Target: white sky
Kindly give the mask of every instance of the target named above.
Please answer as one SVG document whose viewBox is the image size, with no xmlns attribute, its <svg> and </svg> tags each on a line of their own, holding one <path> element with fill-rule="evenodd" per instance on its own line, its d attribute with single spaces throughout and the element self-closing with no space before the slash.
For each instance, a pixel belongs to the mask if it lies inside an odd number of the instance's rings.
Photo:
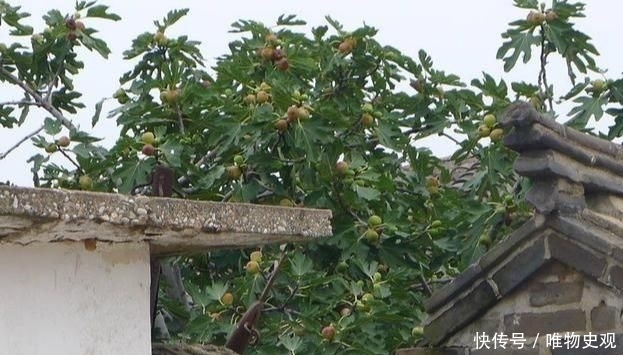
<svg viewBox="0 0 623 355">
<path fill-rule="evenodd" d="M 511 0 L 451 0 L 419 1 L 395 0 L 291 1 L 285 0 L 200 2 L 188 0 L 164 1 L 100 0 L 123 18 L 118 22 L 87 19 L 86 25 L 100 30 L 100 37 L 107 41 L 113 53 L 107 61 L 88 51 L 80 52 L 87 68 L 76 80 L 76 87 L 84 94 L 83 101 L 88 107 L 73 119 L 74 123 L 89 129 L 95 103 L 104 97 L 109 96 L 117 89 L 119 76 L 131 68 L 131 63 L 121 61 L 121 53 L 130 46 L 131 40 L 144 31 L 154 32 L 153 20 L 161 19 L 170 9 L 190 7 L 190 14 L 166 32 L 170 38 L 185 33 L 192 39 L 202 41 L 201 48 L 209 66 L 214 63 L 214 58 L 229 51 L 226 44 L 237 36 L 227 33 L 231 24 L 239 19 L 252 19 L 272 26 L 280 14 L 296 14 L 311 26 L 325 25 L 324 15 L 329 15 L 345 25 L 345 29 L 354 29 L 364 23 L 379 29 L 377 40 L 384 45 L 391 45 L 416 59 L 419 49 L 425 49 L 433 58 L 436 69 L 456 74 L 467 84 L 474 78 L 480 78 L 483 70 L 499 78 L 535 82 L 538 68 L 535 63 L 528 67 L 521 67 L 509 75 L 503 73 L 502 62 L 495 59 L 495 54 L 501 43 L 500 34 L 505 31 L 509 22 L 525 17 L 526 10 L 514 8 Z M 620 30 L 617 25 L 623 5 L 610 0 L 591 0 L 587 6 L 587 18 L 578 21 L 580 30 L 590 35 L 601 54 L 598 65 L 609 70 L 605 77 L 617 77 L 623 72 L 622 49 L 617 37 Z M 28 141 L 0 162 L 0 181 L 9 180 L 17 185 L 32 186 L 32 177 L 26 160 L 38 151 Z M 57 8 L 63 13 L 73 13 L 74 0 L 8 0 L 12 5 L 21 4 L 22 8 L 34 16 L 27 21 L 39 32 L 45 28 L 41 17 L 48 9 Z M 22 137 L 37 127 L 45 116 L 38 114 L 29 116 L 29 122 L 19 129 L 0 128 L 0 153 L 5 151 Z M 91 132 L 96 136 L 107 138 L 103 144 L 110 147 L 118 133 L 114 120 L 104 118 Z M 559 70 L 549 72 L 550 82 L 557 86 L 558 95 L 569 87 L 565 66 L 555 61 L 551 67 Z M 438 139 L 426 142 L 437 155 L 448 155 L 453 151 L 453 147 Z M 3 84 L 0 88 L 0 102 L 16 94 Z M 0 41 L 8 42 L 6 26 L 0 26 Z M 104 105 L 103 117 L 116 104 Z"/>
</svg>

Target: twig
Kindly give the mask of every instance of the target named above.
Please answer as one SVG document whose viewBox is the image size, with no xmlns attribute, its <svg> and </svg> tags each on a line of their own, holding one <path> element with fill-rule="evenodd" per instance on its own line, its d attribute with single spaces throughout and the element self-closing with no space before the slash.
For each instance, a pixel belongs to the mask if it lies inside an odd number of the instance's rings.
<svg viewBox="0 0 623 355">
<path fill-rule="evenodd" d="M 10 72 L 4 68 L 0 66 L 0 76 L 4 77 L 8 81 L 13 84 L 18 86 L 34 99 L 41 107 L 45 109 L 56 118 L 67 128 L 71 130 L 77 130 L 77 127 L 68 119 L 56 108 L 46 101 L 44 99 L 39 93 L 27 85 L 21 80 L 19 79 Z"/>
<path fill-rule="evenodd" d="M 75 162 L 63 149 L 59 149 L 59 152 L 69 160 L 77 169 L 79 171 L 82 173 L 84 173 L 84 172 L 78 163 Z"/>
<path fill-rule="evenodd" d="M 458 140 L 448 134 L 444 132 L 440 132 L 439 135 L 443 136 L 455 143 L 455 144 L 459 146 L 462 144 Z"/>
<path fill-rule="evenodd" d="M 4 153 L 0 154 L 0 160 L 2 160 L 8 156 L 11 152 L 17 148 L 26 141 L 34 136 L 44 129 L 44 125 L 41 125 L 40 127 L 35 130 L 24 137 L 6 151 Z"/>
<path fill-rule="evenodd" d="M 429 296 L 432 295 L 432 290 L 426 281 L 423 275 L 420 275 L 421 283 L 421 284 L 423 287 L 423 288 Z"/>
<path fill-rule="evenodd" d="M 6 102 L 0 102 L 0 106 L 16 105 L 18 106 L 23 105 L 36 106 L 41 107 L 41 104 L 36 102 L 30 101 L 8 101 Z"/>
<path fill-rule="evenodd" d="M 268 293 L 272 290 L 272 286 L 280 269 L 288 254 L 288 253 L 285 247 L 282 252 L 279 260 L 275 265 L 274 269 L 271 274 L 258 300 L 262 302 L 263 302 L 267 299 Z"/>
<path fill-rule="evenodd" d="M 182 113 L 180 109 L 179 104 L 176 104 L 176 112 L 179 124 L 180 132 L 183 136 L 185 133 L 185 129 L 183 121 Z"/>
<path fill-rule="evenodd" d="M 548 92 L 548 85 L 546 68 L 547 62 L 547 57 L 549 53 L 546 47 L 546 43 L 544 29 L 543 25 L 541 25 L 541 41 L 540 64 L 540 70 L 538 78 L 538 83 L 540 92 L 543 98 L 545 98 L 550 107 L 550 111 L 553 111 L 553 101 L 551 96 Z"/>
<path fill-rule="evenodd" d="M 66 49 L 60 58 L 59 66 L 58 67 L 55 73 L 51 79 L 48 85 L 48 88 L 45 97 L 45 102 L 51 105 L 52 99 L 52 91 L 55 83 L 60 75 L 60 73 L 64 66 L 64 61 L 70 49 Z"/>
<path fill-rule="evenodd" d="M 213 150 L 208 152 L 203 156 L 195 163 L 195 167 L 199 168 L 208 160 L 216 156 L 216 150 Z M 188 175 L 184 175 L 179 178 L 178 177 L 178 182 L 181 186 L 188 182 L 189 178 Z"/>
</svg>

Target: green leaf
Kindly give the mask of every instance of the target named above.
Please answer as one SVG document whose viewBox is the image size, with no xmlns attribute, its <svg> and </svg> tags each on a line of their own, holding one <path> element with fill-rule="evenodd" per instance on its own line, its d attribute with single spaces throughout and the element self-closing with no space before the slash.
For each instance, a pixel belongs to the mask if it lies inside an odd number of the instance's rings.
<svg viewBox="0 0 623 355">
<path fill-rule="evenodd" d="M 326 26 L 319 26 L 312 29 L 312 33 L 317 41 L 321 40 L 328 30 L 328 27 Z"/>
<path fill-rule="evenodd" d="M 44 121 L 44 129 L 47 134 L 51 135 L 55 135 L 61 132 L 62 128 L 62 123 L 58 120 L 50 117 L 46 117 Z"/>
<path fill-rule="evenodd" d="M 99 5 L 91 7 L 87 10 L 87 12 L 86 17 L 90 17 L 107 19 L 115 21 L 118 21 L 122 18 L 116 14 L 107 12 L 109 8 L 109 7 L 105 5 Z"/>
<path fill-rule="evenodd" d="M 34 31 L 31 26 L 21 24 L 20 21 L 25 18 L 30 17 L 30 14 L 25 12 L 19 12 L 22 6 L 11 7 L 5 1 L 0 1 L 0 16 L 4 23 L 8 26 L 14 28 L 9 31 L 9 35 L 18 36 L 27 36 L 32 35 Z"/>
<path fill-rule="evenodd" d="M 94 127 L 97 123 L 99 120 L 102 110 L 103 104 L 106 99 L 107 98 L 104 98 L 97 102 L 95 106 L 95 111 L 91 121 L 92 127 Z"/>
<path fill-rule="evenodd" d="M 176 168 L 181 167 L 182 161 L 181 163 L 181 158 L 183 150 L 184 150 L 184 146 L 173 140 L 167 140 L 164 144 L 160 145 L 159 150 L 164 154 L 164 159 L 168 162 L 170 166 Z"/>
<path fill-rule="evenodd" d="M 514 2 L 514 6 L 520 8 L 529 9 L 533 9 L 537 10 L 539 9 L 539 5 L 538 0 L 515 0 Z"/>
<path fill-rule="evenodd" d="M 105 41 L 97 38 L 92 37 L 86 33 L 84 33 L 80 38 L 81 43 L 88 49 L 97 51 L 103 58 L 107 58 L 111 51 Z"/>
<path fill-rule="evenodd" d="M 280 15 L 277 21 L 277 25 L 280 26 L 285 26 L 302 25 L 306 25 L 306 21 L 296 19 L 296 15 Z"/>
<path fill-rule="evenodd" d="M 523 53 L 523 63 L 527 63 L 531 57 L 531 47 L 534 45 L 538 45 L 541 41 L 540 36 L 535 36 L 533 33 L 533 28 L 527 24 L 527 22 L 522 20 L 510 24 L 519 28 L 514 29 L 510 29 L 501 36 L 509 41 L 504 42 L 497 52 L 496 57 L 498 59 L 503 59 L 504 63 L 504 69 L 507 73 L 515 66 L 518 59 Z M 509 51 L 512 54 L 508 55 Z"/>
<path fill-rule="evenodd" d="M 341 35 L 343 34 L 343 25 L 342 25 L 331 17 L 327 15 L 328 16 L 325 16 L 326 21 Z"/>
<path fill-rule="evenodd" d="M 620 137 L 623 133 L 623 109 L 617 109 L 611 108 L 606 111 L 606 113 L 614 118 L 614 125 L 610 126 L 607 137 L 608 140 L 612 140 L 615 138 Z"/>
<path fill-rule="evenodd" d="M 377 189 L 362 186 L 356 185 L 356 192 L 359 197 L 365 200 L 372 201 L 378 200 L 380 197 L 380 193 Z"/>
<path fill-rule="evenodd" d="M 18 125 L 22 125 L 25 121 L 29 113 L 29 105 L 24 105 L 24 106 L 20 115 L 17 122 Z"/>
<path fill-rule="evenodd" d="M 311 260 L 301 253 L 296 253 L 290 257 L 289 262 L 290 260 L 290 267 L 292 271 L 295 276 L 300 277 L 312 271 L 313 269 L 313 264 Z"/>
<path fill-rule="evenodd" d="M 113 180 L 118 180 L 122 182 L 118 187 L 119 193 L 125 194 L 129 194 L 134 186 L 140 183 L 147 183 L 151 174 L 155 161 L 151 159 L 147 161 L 126 161 L 122 162 L 121 167 L 112 174 Z"/>
<path fill-rule="evenodd" d="M 297 353 L 297 350 L 303 345 L 303 341 L 301 337 L 298 336 L 293 333 L 288 333 L 290 334 L 284 334 L 280 336 L 277 345 L 281 345 L 287 349 L 289 353 L 293 354 Z"/>
<path fill-rule="evenodd" d="M 171 26 L 188 14 L 189 10 L 188 8 L 183 8 L 185 9 L 181 9 L 173 10 L 167 13 L 167 15 L 163 20 L 163 24 L 160 24 L 158 21 L 154 22 L 158 29 L 162 31 L 163 30 Z"/>
<path fill-rule="evenodd" d="M 577 129 L 585 129 L 590 118 L 593 117 L 598 121 L 603 115 L 603 108 L 607 103 L 607 98 L 603 96 L 595 97 L 585 97 L 577 97 L 573 102 L 581 104 L 573 108 L 572 108 L 568 115 L 573 117 L 564 124 Z"/>
</svg>

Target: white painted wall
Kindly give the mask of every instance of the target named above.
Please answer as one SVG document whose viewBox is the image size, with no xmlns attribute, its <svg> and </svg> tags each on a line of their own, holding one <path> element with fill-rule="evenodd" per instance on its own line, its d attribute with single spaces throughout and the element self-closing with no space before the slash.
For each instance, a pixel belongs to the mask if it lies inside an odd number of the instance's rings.
<svg viewBox="0 0 623 355">
<path fill-rule="evenodd" d="M 114 245 L 98 243 L 95 250 L 88 251 L 83 242 L 36 244 L 25 246 L 0 244 L 0 355 L 151 355 L 149 304 L 149 246 L 145 243 L 119 243 Z"/>
</svg>

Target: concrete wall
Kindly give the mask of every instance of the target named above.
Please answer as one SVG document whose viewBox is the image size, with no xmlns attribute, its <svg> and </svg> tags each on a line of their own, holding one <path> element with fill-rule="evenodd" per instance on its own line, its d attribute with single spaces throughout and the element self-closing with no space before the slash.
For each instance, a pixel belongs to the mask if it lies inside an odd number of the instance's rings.
<svg viewBox="0 0 623 355">
<path fill-rule="evenodd" d="M 0 244 L 0 355 L 147 355 L 151 354 L 149 304 L 149 247 L 147 243 L 122 243 L 112 244 L 90 241 L 21 245 Z"/>
</svg>

